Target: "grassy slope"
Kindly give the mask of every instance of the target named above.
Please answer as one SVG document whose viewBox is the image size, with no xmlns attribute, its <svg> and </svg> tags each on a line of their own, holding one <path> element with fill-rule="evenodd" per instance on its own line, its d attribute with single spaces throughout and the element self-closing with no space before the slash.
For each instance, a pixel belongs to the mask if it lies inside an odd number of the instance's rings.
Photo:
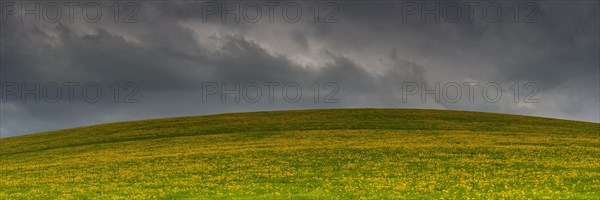
<svg viewBox="0 0 600 200">
<path fill-rule="evenodd" d="M 331 197 L 440 197 L 444 196 L 497 197 L 553 197 L 598 198 L 600 188 L 600 124 L 523 116 L 455 111 L 388 109 L 343 109 L 244 113 L 160 119 L 106 124 L 0 139 L 0 157 L 2 164 L 0 186 L 0 197 L 67 197 L 76 198 L 96 196 L 149 197 L 251 197 L 260 198 L 283 197 L 314 198 Z"/>
</svg>

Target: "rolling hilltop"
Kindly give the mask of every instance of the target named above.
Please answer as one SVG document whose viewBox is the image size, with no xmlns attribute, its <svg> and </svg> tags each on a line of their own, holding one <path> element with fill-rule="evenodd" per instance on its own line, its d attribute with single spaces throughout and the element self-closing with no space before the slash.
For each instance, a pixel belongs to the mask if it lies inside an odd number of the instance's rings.
<svg viewBox="0 0 600 200">
<path fill-rule="evenodd" d="M 454 197 L 491 198 L 580 198 L 596 199 L 600 197 L 600 124 L 594 123 L 502 114 L 456 111 L 397 109 L 333 109 L 242 113 L 157 119 L 103 124 L 0 139 L 0 198 L 107 198 L 111 197 L 134 198 L 256 198 L 261 199 L 284 198 L 312 199 L 333 198 L 431 198 Z"/>
</svg>

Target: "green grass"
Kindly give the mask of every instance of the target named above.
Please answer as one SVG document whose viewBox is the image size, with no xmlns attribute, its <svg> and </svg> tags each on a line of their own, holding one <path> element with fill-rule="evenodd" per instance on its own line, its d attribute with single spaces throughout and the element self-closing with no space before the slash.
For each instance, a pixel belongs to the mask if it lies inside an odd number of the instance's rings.
<svg viewBox="0 0 600 200">
<path fill-rule="evenodd" d="M 0 139 L 0 198 L 69 198 L 73 199 L 102 198 L 191 198 L 195 199 L 216 198 L 226 199 L 237 198 L 263 199 L 282 198 L 288 199 L 421 198 L 547 198 L 600 199 L 600 124 L 594 123 L 511 115 L 474 112 L 402 109 L 336 109 L 242 113 L 158 119 L 104 124 Z"/>
</svg>

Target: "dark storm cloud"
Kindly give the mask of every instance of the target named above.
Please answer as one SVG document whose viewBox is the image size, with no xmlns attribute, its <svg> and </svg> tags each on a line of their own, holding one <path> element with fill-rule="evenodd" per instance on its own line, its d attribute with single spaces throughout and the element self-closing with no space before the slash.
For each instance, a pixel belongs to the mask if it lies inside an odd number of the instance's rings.
<svg viewBox="0 0 600 200">
<path fill-rule="evenodd" d="M 509 12 L 510 3 L 500 3 L 504 9 L 503 21 L 495 23 L 484 22 L 480 15 L 475 15 L 474 24 L 464 20 L 454 23 L 422 22 L 418 14 L 403 22 L 402 2 L 336 2 L 340 9 L 335 16 L 339 23 L 314 23 L 309 7 L 313 2 L 299 2 L 304 12 L 302 20 L 292 23 L 285 21 L 278 10 L 272 23 L 265 19 L 256 23 L 227 21 L 221 23 L 218 14 L 203 22 L 202 2 L 142 2 L 137 24 L 114 23 L 109 16 L 98 23 L 76 22 L 47 23 L 23 22 L 12 19 L 2 23 L 2 81 L 32 84 L 36 82 L 96 82 L 104 88 L 102 101 L 88 104 L 79 95 L 73 103 L 22 102 L 18 96 L 12 96 L 2 103 L 1 136 L 14 135 L 105 122 L 172 116 L 262 110 L 344 107 L 406 107 L 473 110 L 523 114 L 593 121 L 600 121 L 599 77 L 598 2 L 581 2 L 567 5 L 561 2 L 539 2 L 538 23 L 514 23 Z M 504 92 L 501 101 L 490 103 L 477 96 L 474 102 L 434 102 L 432 95 L 423 103 L 417 94 L 408 102 L 402 102 L 402 83 L 424 83 L 429 90 L 437 83 L 468 82 L 499 82 Z M 202 101 L 202 85 L 207 82 L 234 84 L 280 82 L 274 103 L 269 102 L 264 86 L 261 102 L 221 103 L 218 95 L 212 95 L 207 103 Z M 509 87 L 515 80 L 521 83 L 534 82 L 539 86 L 538 103 L 514 103 Z M 139 91 L 135 96 L 139 103 L 113 103 L 111 86 L 114 82 L 139 84 Z M 330 81 L 340 88 L 335 95 L 336 103 L 313 103 L 313 91 L 308 88 L 315 82 L 320 83 L 320 99 L 332 92 L 323 88 Z M 302 101 L 291 103 L 283 99 L 281 86 L 291 81 L 302 86 Z M 122 91 L 121 98 L 129 91 Z"/>
</svg>

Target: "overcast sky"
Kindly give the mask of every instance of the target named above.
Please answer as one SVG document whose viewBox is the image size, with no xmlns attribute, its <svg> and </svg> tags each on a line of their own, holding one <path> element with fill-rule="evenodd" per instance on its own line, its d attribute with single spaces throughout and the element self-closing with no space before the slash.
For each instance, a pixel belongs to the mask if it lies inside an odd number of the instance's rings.
<svg viewBox="0 0 600 200">
<path fill-rule="evenodd" d="M 157 1 L 114 4 L 110 1 L 74 1 L 77 5 L 40 1 L 36 12 L 35 1 L 27 1 L 25 9 L 20 2 L 2 4 L 1 41 L 1 66 L 2 98 L 0 117 L 0 134 L 4 137 L 108 122 L 176 116 L 251 111 L 322 108 L 422 108 L 495 112 L 600 122 L 599 1 L 549 1 L 521 2 L 516 6 L 507 1 L 442 1 L 437 12 L 435 2 L 387 1 L 356 1 L 319 1 L 318 7 L 313 1 L 292 1 L 276 4 L 262 1 L 239 1 L 240 7 L 236 10 L 235 1 L 208 3 L 200 1 Z M 226 94 L 223 103 L 220 95 L 224 92 L 241 94 Z M 230 10 L 230 14 L 224 11 L 223 4 Z M 103 12 L 98 19 L 97 8 Z"/>
</svg>

